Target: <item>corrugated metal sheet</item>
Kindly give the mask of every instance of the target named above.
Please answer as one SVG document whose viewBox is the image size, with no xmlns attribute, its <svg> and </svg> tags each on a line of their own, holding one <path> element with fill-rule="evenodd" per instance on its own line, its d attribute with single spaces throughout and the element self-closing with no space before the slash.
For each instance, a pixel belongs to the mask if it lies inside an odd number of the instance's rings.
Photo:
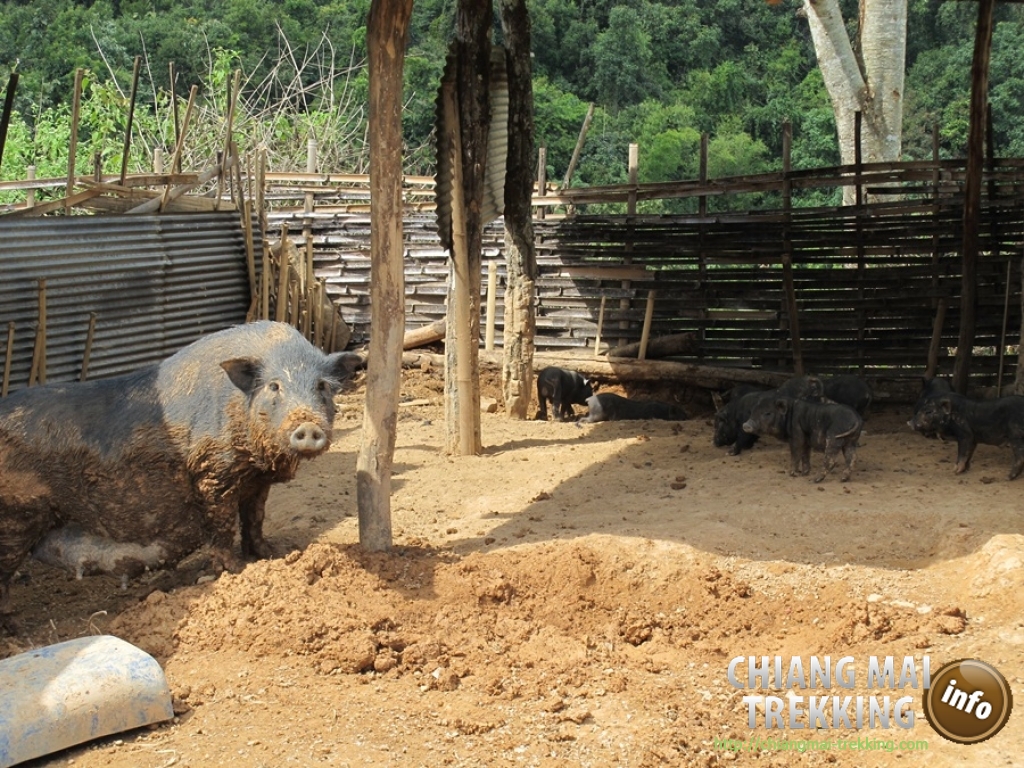
<svg viewBox="0 0 1024 768">
<path fill-rule="evenodd" d="M 98 378 L 124 373 L 165 358 L 201 336 L 244 321 L 250 298 L 245 255 L 244 233 L 237 212 L 137 216 L 81 216 L 26 219 L 0 218 L 0 355 L 4 353 L 9 321 L 15 322 L 15 341 L 10 383 L 11 391 L 27 385 L 38 318 L 38 279 L 46 278 L 47 348 L 47 381 L 77 381 L 81 370 L 90 313 L 97 316 L 88 378 Z M 260 237 L 253 237 L 257 250 L 256 264 L 261 264 Z"/>
<path fill-rule="evenodd" d="M 501 216 L 504 211 L 504 191 L 508 146 L 509 104 L 508 82 L 505 49 L 497 45 L 492 48 L 489 93 L 491 115 L 488 130 L 486 168 L 483 197 L 481 205 L 481 224 L 486 225 Z M 441 89 L 439 89 L 436 105 L 435 122 L 435 139 L 437 147 L 435 186 L 435 196 L 438 231 L 445 248 L 451 250 L 451 190 L 454 171 L 452 165 L 448 143 L 449 127 L 445 125 Z M 446 62 L 442 82 L 455 82 L 455 59 L 450 55 Z"/>
</svg>

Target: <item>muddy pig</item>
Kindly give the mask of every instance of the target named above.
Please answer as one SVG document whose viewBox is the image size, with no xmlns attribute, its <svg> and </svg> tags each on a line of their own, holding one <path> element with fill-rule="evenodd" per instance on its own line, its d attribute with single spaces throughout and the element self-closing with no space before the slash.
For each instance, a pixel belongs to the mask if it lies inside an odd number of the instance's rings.
<svg viewBox="0 0 1024 768">
<path fill-rule="evenodd" d="M 539 409 L 535 417 L 536 420 L 548 420 L 547 401 L 552 403 L 555 420 L 571 420 L 575 418 L 573 404 L 586 405 L 587 399 L 595 393 L 589 381 L 576 371 L 550 366 L 540 370 L 537 379 L 537 390 Z"/>
<path fill-rule="evenodd" d="M 687 418 L 685 412 L 677 406 L 659 401 L 629 399 L 613 393 L 600 393 L 587 399 L 588 414 L 579 419 L 579 423 L 592 423 L 602 421 L 658 419 L 669 420 L 683 420 Z"/>
<path fill-rule="evenodd" d="M 208 544 L 215 567 L 237 570 L 242 562 L 233 552 L 235 534 L 240 527 L 242 556 L 265 557 L 272 553 L 262 531 L 265 504 L 271 484 L 291 480 L 302 460 L 321 455 L 330 445 L 335 408 L 333 397 L 342 382 L 363 361 L 352 353 L 322 354 L 287 324 L 259 322 L 231 328 L 202 338 L 161 363 L 110 379 L 23 389 L 0 401 L 0 622 L 9 612 L 9 583 L 20 564 L 34 547 L 79 573 L 108 569 L 123 578 L 155 565 L 169 567 Z"/>
<path fill-rule="evenodd" d="M 848 406 L 836 403 L 815 403 L 789 397 L 778 397 L 772 400 L 759 403 L 743 427 L 744 431 L 754 434 L 770 434 L 789 443 L 791 454 L 791 475 L 807 475 L 810 470 L 810 452 L 812 448 L 825 453 L 823 471 L 814 479 L 820 483 L 835 466 L 837 456 L 842 451 L 846 465 L 840 480 L 849 481 L 855 461 L 857 444 L 864 423 L 858 413 Z"/>
<path fill-rule="evenodd" d="M 908 424 L 915 430 L 928 437 L 956 438 L 958 449 L 955 473 L 960 474 L 968 469 L 978 443 L 1011 446 L 1013 458 L 1009 476 L 1010 481 L 1019 476 L 1024 466 L 1024 397 L 1013 395 L 985 401 L 976 401 L 954 393 L 924 399 Z"/>
</svg>

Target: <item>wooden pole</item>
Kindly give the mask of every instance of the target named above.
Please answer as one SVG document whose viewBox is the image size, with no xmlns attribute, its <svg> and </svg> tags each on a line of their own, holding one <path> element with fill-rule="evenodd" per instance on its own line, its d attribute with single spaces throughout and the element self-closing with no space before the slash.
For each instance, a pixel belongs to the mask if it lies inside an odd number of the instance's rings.
<svg viewBox="0 0 1024 768">
<path fill-rule="evenodd" d="M 262 270 L 260 284 L 260 302 L 259 319 L 270 320 L 270 315 L 269 304 L 270 284 L 272 277 L 272 269 L 271 265 L 269 244 L 264 239 L 262 253 Z"/>
<path fill-rule="evenodd" d="M 33 188 L 29 188 L 26 193 L 26 208 L 30 209 L 34 207 L 36 203 L 36 190 Z M 37 169 L 35 165 L 29 165 L 26 170 L 27 174 L 27 179 L 31 181 L 35 180 Z"/>
<path fill-rule="evenodd" d="M 187 104 L 184 118 L 180 130 L 176 129 L 177 137 L 175 148 L 171 163 L 171 174 L 180 172 L 181 158 L 185 137 L 187 133 L 191 118 L 198 90 L 198 86 L 193 85 L 190 90 L 189 98 Z M 169 201 L 171 192 L 171 185 L 169 182 L 164 190 L 159 203 L 158 209 L 162 211 Z"/>
<path fill-rule="evenodd" d="M 538 148 L 537 184 L 539 197 L 543 198 L 547 196 L 546 159 L 546 147 L 543 146 Z M 547 206 L 540 205 L 535 215 L 539 219 L 544 219 L 546 215 Z"/>
<path fill-rule="evenodd" d="M 67 181 L 65 198 L 71 197 L 75 184 L 75 169 L 77 149 L 77 136 L 80 113 L 82 85 L 84 74 L 83 68 L 78 68 L 75 73 L 70 138 Z M 65 215 L 70 214 L 71 207 L 70 202 L 66 202 L 64 208 Z"/>
<path fill-rule="evenodd" d="M 567 170 L 562 183 L 562 190 L 569 187 L 585 141 L 595 110 L 595 103 L 590 101 L 587 113 L 584 120 Z"/>
<path fill-rule="evenodd" d="M 487 321 L 485 335 L 485 350 L 492 351 L 494 347 L 496 318 L 495 316 L 496 308 L 497 277 L 498 269 L 497 261 L 492 259 L 488 263 L 488 276 L 486 305 Z"/>
<path fill-rule="evenodd" d="M 652 289 L 648 293 L 645 314 L 638 355 L 638 359 L 642 360 L 646 359 L 648 343 L 650 336 L 650 329 L 653 317 L 653 313 L 656 291 Z"/>
<path fill-rule="evenodd" d="M 0 167 L 2 167 L 2 161 L 11 115 L 13 111 L 13 101 L 19 77 L 17 71 L 10 74 L 6 90 L 3 108 L 0 114 Z"/>
<path fill-rule="evenodd" d="M 476 454 L 474 408 L 471 396 L 472 390 L 472 340 L 470 330 L 472 326 L 470 299 L 471 295 L 468 246 L 464 213 L 465 207 L 463 181 L 461 133 L 459 129 L 458 99 L 453 81 L 443 84 L 444 107 L 450 132 L 451 161 L 453 169 L 451 211 L 452 215 L 453 287 L 454 307 L 448 308 L 453 314 L 457 335 L 455 340 L 457 360 L 456 369 L 456 397 L 458 404 L 458 430 L 459 442 L 456 452 L 461 455 Z"/>
<path fill-rule="evenodd" d="M 601 297 L 595 342 L 594 349 L 594 357 L 597 358 L 600 354 L 601 339 L 603 327 L 606 302 L 606 297 L 603 293 Z"/>
<path fill-rule="evenodd" d="M 1001 396 L 1006 348 L 1006 340 L 1011 289 L 1012 267 L 1012 258 L 1007 258 L 1006 282 L 1004 296 L 1004 307 L 998 353 L 997 396 Z"/>
<path fill-rule="evenodd" d="M 46 278 L 40 278 L 38 282 L 38 300 L 40 352 L 40 364 L 37 372 L 39 383 L 43 385 L 47 384 L 47 311 Z"/>
<path fill-rule="evenodd" d="M 628 181 L 629 189 L 627 203 L 627 216 L 634 217 L 637 211 L 637 192 L 639 152 L 638 144 L 631 142 L 628 146 Z M 627 238 L 624 244 L 624 263 L 628 264 L 632 262 L 633 241 L 632 237 L 633 225 L 631 218 L 626 228 Z M 619 328 L 624 330 L 629 328 L 629 321 L 624 317 L 630 308 L 631 302 L 627 295 L 619 301 L 619 307 L 623 312 L 623 318 L 619 323 Z M 626 292 L 632 290 L 632 284 L 630 280 L 623 280 L 620 287 Z M 617 345 L 621 346 L 627 343 L 627 338 L 620 337 Z"/>
<path fill-rule="evenodd" d="M 244 199 L 242 206 L 242 227 L 245 240 L 246 256 L 246 260 L 250 289 L 250 298 L 254 300 L 257 296 L 257 286 L 255 266 L 255 255 L 252 222 L 252 205 L 250 199 Z"/>
<path fill-rule="evenodd" d="M 977 294 L 977 268 L 980 246 L 980 219 L 983 165 L 984 161 L 987 94 L 992 35 L 994 0 L 979 0 L 974 51 L 971 72 L 971 89 L 970 118 L 964 193 L 960 324 L 953 378 L 953 389 L 963 395 L 967 390 L 975 333 Z"/>
<path fill-rule="evenodd" d="M 798 308 L 795 291 L 795 284 L 793 272 L 791 254 L 785 253 L 783 257 L 783 279 L 792 344 L 794 373 L 797 377 L 804 375 L 804 371 L 798 315 Z"/>
<path fill-rule="evenodd" d="M 15 321 L 9 321 L 7 329 L 7 336 L 4 366 L 2 384 L 0 388 L 0 397 L 5 397 L 8 395 L 13 354 L 13 349 L 15 334 Z"/>
<path fill-rule="evenodd" d="M 282 231 L 279 249 L 279 269 L 276 314 L 275 319 L 279 322 L 285 322 L 287 317 L 287 309 L 290 294 L 289 285 L 289 250 L 287 246 L 287 225 L 282 225 Z"/>
<path fill-rule="evenodd" d="M 937 301 L 935 316 L 933 322 L 932 335 L 928 352 L 925 374 L 926 378 L 934 377 L 937 371 L 939 353 L 942 341 L 942 335 L 947 307 L 947 303 L 945 298 L 940 297 Z"/>
<path fill-rule="evenodd" d="M 129 106 L 123 145 L 123 150 L 119 181 L 121 186 L 125 185 L 129 157 L 131 144 L 131 137 L 141 64 L 141 56 L 136 55 L 134 59 L 132 82 L 130 93 Z"/>
<path fill-rule="evenodd" d="M 168 62 L 169 76 L 169 85 L 170 101 L 172 112 L 172 117 L 174 132 L 175 144 L 177 144 L 180 138 L 181 128 L 179 117 L 179 108 L 176 91 L 176 74 L 174 61 Z M 178 166 L 172 162 L 169 173 L 180 173 L 180 158 Z"/>
<path fill-rule="evenodd" d="M 84 382 L 87 378 L 89 365 L 90 363 L 95 331 L 97 315 L 95 312 L 91 312 L 89 316 L 87 334 L 79 380 Z"/>
</svg>

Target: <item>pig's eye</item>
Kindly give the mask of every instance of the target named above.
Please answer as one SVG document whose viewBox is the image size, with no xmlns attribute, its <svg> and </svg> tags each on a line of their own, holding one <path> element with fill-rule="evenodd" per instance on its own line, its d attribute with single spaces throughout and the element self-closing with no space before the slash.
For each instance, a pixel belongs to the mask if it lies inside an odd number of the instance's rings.
<svg viewBox="0 0 1024 768">
<path fill-rule="evenodd" d="M 272 382 L 267 386 L 270 391 L 275 393 L 280 391 L 280 384 L 277 382 Z"/>
</svg>

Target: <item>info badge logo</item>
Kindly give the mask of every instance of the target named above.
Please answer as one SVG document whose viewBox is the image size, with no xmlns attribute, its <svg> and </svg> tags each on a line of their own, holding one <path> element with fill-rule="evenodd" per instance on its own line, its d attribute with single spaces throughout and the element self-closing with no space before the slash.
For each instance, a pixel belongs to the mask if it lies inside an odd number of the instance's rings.
<svg viewBox="0 0 1024 768">
<path fill-rule="evenodd" d="M 1011 690 L 1002 674 L 989 664 L 975 659 L 964 659 L 944 665 L 932 678 L 931 686 L 926 692 L 923 703 L 926 717 L 935 730 L 945 738 L 959 744 L 976 744 L 993 736 L 1003 728 L 1010 716 L 1013 702 Z"/>
</svg>

